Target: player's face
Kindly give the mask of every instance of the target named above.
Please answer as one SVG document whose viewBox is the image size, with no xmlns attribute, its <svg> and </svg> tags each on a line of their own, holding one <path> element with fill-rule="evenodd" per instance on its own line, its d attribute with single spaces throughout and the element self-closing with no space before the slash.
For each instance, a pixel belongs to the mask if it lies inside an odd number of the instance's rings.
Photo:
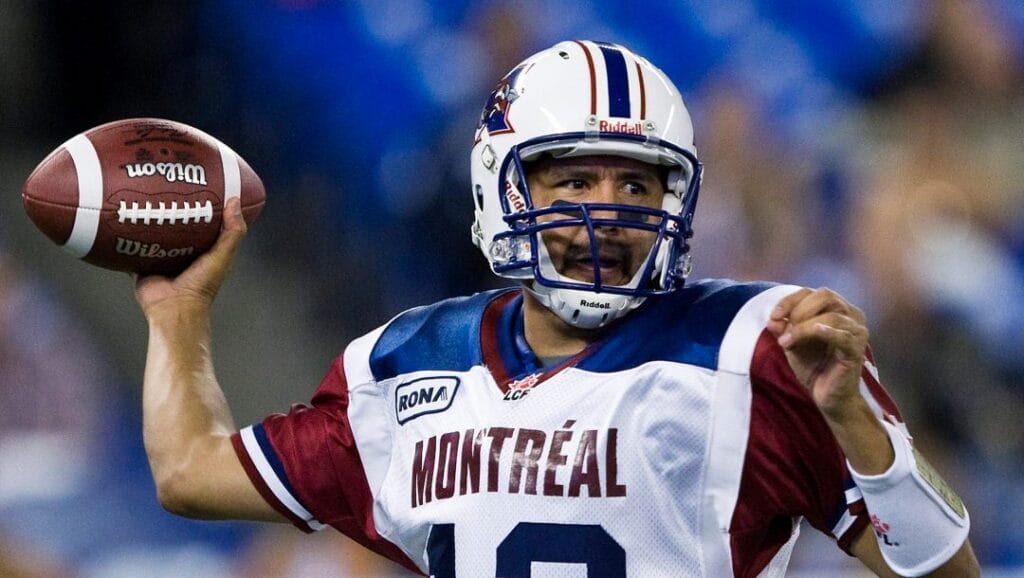
<svg viewBox="0 0 1024 578">
<path fill-rule="evenodd" d="M 535 209 L 561 204 L 595 203 L 629 205 L 655 209 L 662 208 L 664 187 L 657 167 L 640 161 L 614 156 L 586 156 L 560 159 L 545 157 L 528 168 L 528 185 Z M 608 285 L 627 285 L 645 261 L 656 239 L 656 233 L 627 227 L 595 227 L 602 284 Z M 548 228 L 541 235 L 558 273 L 575 280 L 593 283 L 595 276 L 595 265 L 592 257 L 590 237 L 585 226 Z M 623 211 L 593 211 L 590 217 L 643 221 L 654 217 Z M 562 213 L 555 213 L 538 217 L 538 222 L 550 222 L 569 217 L 580 218 L 579 212 L 568 209 Z"/>
</svg>

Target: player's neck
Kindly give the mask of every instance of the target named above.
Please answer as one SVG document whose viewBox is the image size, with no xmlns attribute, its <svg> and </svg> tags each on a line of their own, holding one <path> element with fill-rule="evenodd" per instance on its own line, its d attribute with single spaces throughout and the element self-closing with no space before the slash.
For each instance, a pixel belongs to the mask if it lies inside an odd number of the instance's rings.
<svg viewBox="0 0 1024 578">
<path fill-rule="evenodd" d="M 524 331 L 527 343 L 538 358 L 564 357 L 574 355 L 601 336 L 600 331 L 580 329 L 567 324 L 541 303 L 528 291 L 524 291 L 523 313 L 524 317 Z"/>
</svg>

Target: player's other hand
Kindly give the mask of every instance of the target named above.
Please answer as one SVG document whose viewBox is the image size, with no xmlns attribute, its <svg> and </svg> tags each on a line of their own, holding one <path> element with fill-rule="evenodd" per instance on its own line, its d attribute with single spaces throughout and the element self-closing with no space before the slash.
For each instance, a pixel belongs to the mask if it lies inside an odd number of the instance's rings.
<svg viewBox="0 0 1024 578">
<path fill-rule="evenodd" d="M 185 270 L 173 278 L 158 275 L 140 276 L 136 278 L 135 289 L 136 298 L 147 318 L 151 318 L 155 312 L 167 309 L 196 308 L 202 311 L 208 311 L 218 291 L 229 274 L 237 251 L 247 231 L 247 226 L 241 212 L 240 202 L 236 197 L 228 200 L 224 210 L 222 228 L 216 243 L 209 251 L 198 258 Z"/>
<path fill-rule="evenodd" d="M 782 299 L 771 313 L 766 327 L 778 340 L 796 376 L 809 391 L 814 401 L 825 416 L 833 421 L 842 422 L 844 417 L 864 403 L 859 391 L 859 383 L 868 344 L 868 333 L 864 312 L 827 288 L 813 290 L 804 288 Z"/>
</svg>

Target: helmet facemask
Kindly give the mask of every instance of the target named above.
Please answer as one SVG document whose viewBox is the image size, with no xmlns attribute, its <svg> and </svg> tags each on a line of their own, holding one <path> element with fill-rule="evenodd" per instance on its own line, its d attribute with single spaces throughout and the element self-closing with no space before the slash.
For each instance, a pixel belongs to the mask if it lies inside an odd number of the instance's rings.
<svg viewBox="0 0 1024 578">
<path fill-rule="evenodd" d="M 691 235 L 692 208 L 696 201 L 698 178 L 694 178 L 693 167 L 700 167 L 683 151 L 676 151 L 685 162 L 674 167 L 665 166 L 663 183 L 666 189 L 658 208 L 637 205 L 586 202 L 575 203 L 557 199 L 549 206 L 537 206 L 526 177 L 530 164 L 523 159 L 535 160 L 542 154 L 553 154 L 557 158 L 581 155 L 576 146 L 567 155 L 565 143 L 574 143 L 573 138 L 562 141 L 528 142 L 513 148 L 500 170 L 504 221 L 509 229 L 495 235 L 489 249 L 494 271 L 499 274 L 529 271 L 528 289 L 569 324 L 583 328 L 602 327 L 640 305 L 647 296 L 669 292 L 681 286 L 688 270 L 687 240 Z M 622 157 L 621 151 L 643 144 L 627 138 L 616 150 Z M 621 139 L 622 135 L 607 135 L 608 140 Z M 652 152 L 642 151 L 645 162 Z"/>
</svg>

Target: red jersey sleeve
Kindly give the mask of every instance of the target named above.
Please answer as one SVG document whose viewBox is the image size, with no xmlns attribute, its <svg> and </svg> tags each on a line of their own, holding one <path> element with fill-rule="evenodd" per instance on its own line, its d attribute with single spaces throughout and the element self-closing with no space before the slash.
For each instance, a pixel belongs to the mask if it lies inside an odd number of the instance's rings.
<svg viewBox="0 0 1024 578">
<path fill-rule="evenodd" d="M 349 392 L 344 369 L 344 356 L 339 356 L 332 365 L 309 404 L 296 404 L 285 414 L 270 415 L 261 422 L 245 428 L 233 436 L 234 447 L 251 481 L 267 501 L 301 530 L 308 532 L 331 526 L 367 547 L 417 572 L 417 568 L 400 549 L 377 532 L 373 516 L 373 498 L 348 418 Z"/>
<path fill-rule="evenodd" d="M 766 543 L 781 546 L 790 538 L 794 518 L 803 517 L 815 528 L 836 538 L 840 547 L 849 552 L 850 545 L 868 523 L 868 518 L 860 492 L 853 482 L 846 465 L 846 459 L 823 417 L 806 390 L 793 373 L 783 351 L 769 331 L 764 331 L 759 338 L 752 358 L 750 375 L 752 394 L 750 433 L 737 506 L 733 520 L 732 538 L 739 550 L 773 553 L 778 548 L 765 548 Z M 878 381 L 870 354 L 862 376 L 861 391 L 880 419 L 900 420 L 900 414 L 894 402 Z M 750 568 L 763 566 L 757 561 L 751 561 Z"/>
</svg>

